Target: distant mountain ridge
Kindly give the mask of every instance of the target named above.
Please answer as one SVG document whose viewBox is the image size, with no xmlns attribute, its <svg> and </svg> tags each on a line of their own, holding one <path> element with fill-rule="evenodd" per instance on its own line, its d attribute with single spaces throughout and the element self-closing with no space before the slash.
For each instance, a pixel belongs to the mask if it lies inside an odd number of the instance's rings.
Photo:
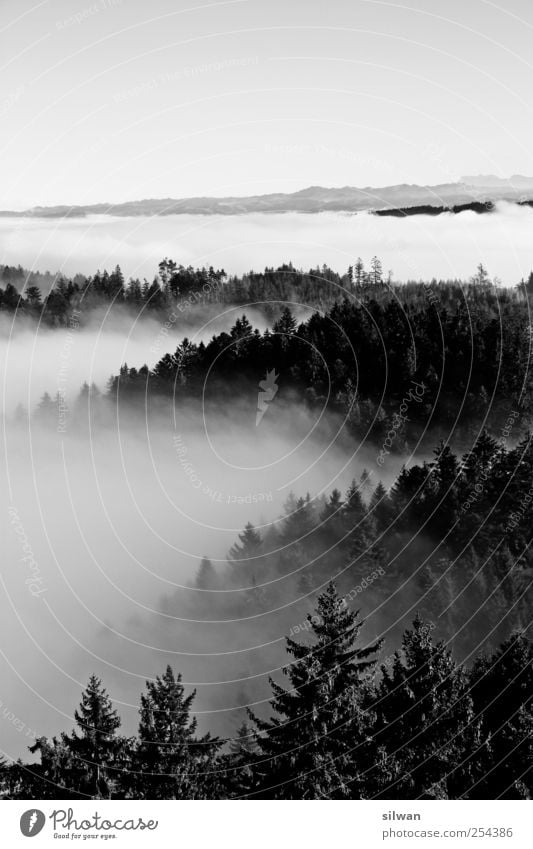
<svg viewBox="0 0 533 849">
<path fill-rule="evenodd" d="M 363 188 L 349 187 L 330 188 L 314 186 L 291 193 L 276 193 L 246 196 L 146 199 L 115 204 L 101 203 L 88 205 L 36 207 L 21 212 L 0 211 L 0 216 L 50 218 L 81 217 L 98 214 L 124 217 L 139 216 L 157 216 L 183 214 L 214 215 L 237 215 L 251 213 L 272 213 L 295 212 L 307 213 L 332 212 L 376 212 L 382 215 L 425 214 L 439 214 L 446 211 L 457 212 L 469 209 L 478 212 L 488 212 L 494 202 L 501 201 L 533 205 L 533 178 L 517 175 L 507 179 L 489 175 L 463 177 L 460 182 L 426 186 L 402 184 L 379 188 L 367 187 Z"/>
</svg>

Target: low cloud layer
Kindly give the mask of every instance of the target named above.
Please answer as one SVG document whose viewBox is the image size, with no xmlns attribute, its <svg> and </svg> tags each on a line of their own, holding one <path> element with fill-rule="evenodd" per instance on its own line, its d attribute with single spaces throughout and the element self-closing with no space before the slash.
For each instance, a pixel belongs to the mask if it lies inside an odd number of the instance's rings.
<svg viewBox="0 0 533 849">
<path fill-rule="evenodd" d="M 374 254 L 381 256 L 385 270 L 392 269 L 397 279 L 468 278 L 480 261 L 506 284 L 513 285 L 532 270 L 531 231 L 533 224 L 533 209 L 500 203 L 496 213 L 480 215 L 470 212 L 436 216 L 415 216 L 404 219 L 334 213 L 224 216 L 178 216 L 143 218 L 119 218 L 96 216 L 76 220 L 0 219 L 0 262 L 73 275 L 77 272 L 88 274 L 119 263 L 127 276 L 152 278 L 162 257 L 170 256 L 181 264 L 223 266 L 228 273 L 240 273 L 289 261 L 305 267 L 327 264 L 342 271 L 359 255 L 368 262 Z"/>
</svg>

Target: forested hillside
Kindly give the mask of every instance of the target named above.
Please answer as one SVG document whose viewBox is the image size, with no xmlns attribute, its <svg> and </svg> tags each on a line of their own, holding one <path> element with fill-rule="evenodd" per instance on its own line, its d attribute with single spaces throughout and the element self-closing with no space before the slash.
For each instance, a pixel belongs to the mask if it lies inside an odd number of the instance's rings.
<svg viewBox="0 0 533 849">
<path fill-rule="evenodd" d="M 61 280 L 43 300 L 35 279 L 19 293 L 20 271 L 2 268 L 1 312 L 10 318 L 66 328 L 75 313 L 81 324 L 104 304 L 167 322 L 196 305 L 240 306 L 232 328 L 203 343 L 185 338 L 153 366 L 126 363 L 105 387 L 85 386 L 68 407 L 60 393 L 45 394 L 35 410 L 18 409 L 14 418 L 58 439 L 66 430 L 77 435 L 167 413 L 166 427 L 199 404 L 230 405 L 255 417 L 258 384 L 270 373 L 280 379 L 276 405 L 327 416 L 348 445 L 370 445 L 376 462 L 342 494 L 337 488 L 317 498 L 303 492 L 289 495 L 281 515 L 258 530 L 248 522 L 219 566 L 204 558 L 190 586 L 160 598 L 160 613 L 229 622 L 257 616 L 257 632 L 291 599 L 291 620 L 279 620 L 287 635 L 285 676 L 273 676 L 271 702 L 250 710 L 228 739 L 196 727 L 193 693 L 170 667 L 148 682 L 140 701 L 138 735 L 121 736 L 121 721 L 99 678 L 92 676 L 75 715 L 76 730 L 31 745 L 38 762 L 0 765 L 0 785 L 5 798 L 531 798 L 532 650 L 529 634 L 531 605 L 533 468 L 530 294 L 533 278 L 511 290 L 493 285 L 482 266 L 471 281 L 396 284 L 386 279 L 376 258 L 367 272 L 358 260 L 342 277 L 326 268 L 303 273 L 289 265 L 230 279 L 223 270 L 184 268 L 164 259 L 154 282 L 124 281 L 120 269 L 85 279 Z M 382 638 L 365 643 L 364 619 L 378 612 Z M 266 330 L 254 329 L 245 312 L 252 303 L 268 319 Z M 406 461 L 391 483 L 387 465 L 391 454 Z M 313 309 L 300 318 L 302 305 Z"/>
</svg>

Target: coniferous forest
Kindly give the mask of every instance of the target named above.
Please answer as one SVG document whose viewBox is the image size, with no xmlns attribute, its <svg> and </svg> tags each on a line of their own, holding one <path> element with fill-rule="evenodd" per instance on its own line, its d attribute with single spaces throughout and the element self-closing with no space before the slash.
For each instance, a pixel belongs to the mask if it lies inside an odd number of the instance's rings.
<svg viewBox="0 0 533 849">
<path fill-rule="evenodd" d="M 229 743 L 215 736 L 198 734 L 194 711 L 194 691 L 186 693 L 179 677 L 169 665 L 140 695 L 138 735 L 130 738 L 120 734 L 121 721 L 100 679 L 92 675 L 74 714 L 76 728 L 52 739 L 38 738 L 30 749 L 40 755 L 37 764 L 1 764 L 2 794 L 5 799 L 39 799 L 214 799 L 250 798 L 289 799 L 531 799 L 531 770 L 532 724 L 531 701 L 533 651 L 529 639 L 517 630 L 491 653 L 477 656 L 469 669 L 457 665 L 445 644 L 433 637 L 432 625 L 417 616 L 385 664 L 378 662 L 380 645 L 364 643 L 362 621 L 330 583 L 319 597 L 315 611 L 308 619 L 310 640 L 305 643 L 288 638 L 284 685 L 272 681 L 271 715 L 260 720 L 251 710 Z"/>
<path fill-rule="evenodd" d="M 217 615 L 232 622 L 257 617 L 257 626 L 292 599 L 290 619 L 285 618 L 285 662 L 269 679 L 269 701 L 244 705 L 231 734 L 223 735 L 195 717 L 195 688 L 184 685 L 178 665 L 154 670 L 139 696 L 137 733 L 128 737 L 105 681 L 92 674 L 73 713 L 73 727 L 53 737 L 35 735 L 28 758 L 0 761 L 0 792 L 4 799 L 530 799 L 533 793 L 533 647 L 531 633 L 533 463 L 530 311 L 533 275 L 510 290 L 491 280 L 482 265 L 469 281 L 395 282 L 375 257 L 367 270 L 359 259 L 342 276 L 325 267 L 304 272 L 289 265 L 232 278 L 222 270 L 185 268 L 165 258 L 154 281 L 124 280 L 121 270 L 59 280 L 13 267 L 1 267 L 0 315 L 15 323 L 42 322 L 48 331 L 88 324 L 103 309 L 165 323 L 188 311 L 239 307 L 231 327 L 205 342 L 184 338 L 153 365 L 125 363 L 104 387 L 85 384 L 67 410 L 62 395 L 47 391 L 32 410 L 19 405 L 9 420 L 59 439 L 66 427 L 80 436 L 92 427 L 113 431 L 120 417 L 178 416 L 203 398 L 215 405 L 228 395 L 255 411 L 259 376 L 283 375 L 275 401 L 283 409 L 293 405 L 338 422 L 347 445 L 372 445 L 374 470 L 364 469 L 344 493 L 336 487 L 318 496 L 293 490 L 280 515 L 259 529 L 248 521 L 219 566 L 204 557 L 190 583 L 193 595 L 177 590 L 162 602 L 163 614 L 183 606 L 194 619 L 210 616 L 215 597 Z M 365 620 L 367 611 L 378 609 L 385 636 L 376 638 Z M 250 305 L 263 316 L 267 329 L 257 330 L 246 314 Z M 399 462 L 399 473 L 387 472 L 390 458 Z"/>
<path fill-rule="evenodd" d="M 505 849 L 525 849 L 532 844 L 526 803 L 533 801 L 533 163 L 532 59 L 533 0 L 328 0 L 209 0 L 184 4 L 172 0 L 0 0 L 1 118 L 0 207 L 0 802 L 0 844 L 27 845 L 26 838 L 136 841 L 162 848 L 186 841 L 223 849 L 260 849 L 326 842 L 358 849 L 452 841 L 455 848 L 505 839 Z"/>
</svg>

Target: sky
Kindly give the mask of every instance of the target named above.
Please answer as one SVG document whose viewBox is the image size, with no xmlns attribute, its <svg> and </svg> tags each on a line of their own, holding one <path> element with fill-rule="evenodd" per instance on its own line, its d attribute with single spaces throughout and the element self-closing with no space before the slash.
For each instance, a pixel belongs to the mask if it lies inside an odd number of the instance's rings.
<svg viewBox="0 0 533 849">
<path fill-rule="evenodd" d="M 118 202 L 149 197 L 223 196 L 298 190 L 310 185 L 382 186 L 399 183 L 435 184 L 457 180 L 464 174 L 533 175 L 532 62 L 533 8 L 528 0 L 506 0 L 505 6 L 486 0 L 409 0 L 405 4 L 392 0 L 232 0 L 226 1 L 178 0 L 2 0 L 0 7 L 0 209 L 67 203 Z"/>
</svg>

